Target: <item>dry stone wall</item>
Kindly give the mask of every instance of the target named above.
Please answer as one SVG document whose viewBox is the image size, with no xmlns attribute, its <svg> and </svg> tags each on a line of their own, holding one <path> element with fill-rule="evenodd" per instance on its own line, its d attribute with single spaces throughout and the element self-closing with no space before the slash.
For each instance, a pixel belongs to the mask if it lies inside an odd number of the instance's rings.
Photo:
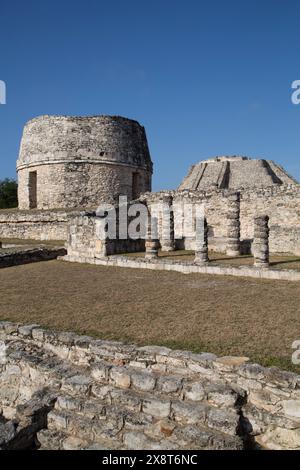
<svg viewBox="0 0 300 470">
<path fill-rule="evenodd" d="M 269 215 L 270 241 L 270 252 L 280 252 L 300 254 L 300 185 L 291 185 L 287 186 L 272 187 L 254 191 L 253 190 L 243 191 L 241 194 L 241 203 L 240 207 L 241 213 L 241 237 L 244 239 L 252 239 L 254 234 L 254 229 L 253 218 L 259 215 Z"/>
<path fill-rule="evenodd" d="M 266 188 L 253 190 L 249 189 L 240 191 L 240 217 L 241 251 L 248 250 L 254 235 L 254 218 L 260 215 L 269 215 L 270 238 L 269 242 L 270 252 L 289 253 L 300 254 L 300 185 L 279 185 Z M 216 189 L 205 191 L 186 190 L 178 191 L 164 191 L 156 193 L 146 193 L 140 198 L 150 204 L 159 204 L 163 197 L 172 196 L 174 204 L 180 205 L 187 204 L 204 204 L 209 231 L 209 249 L 216 251 L 226 251 L 228 236 L 227 229 L 227 217 L 230 212 L 230 199 L 237 193 L 227 190 Z M 194 249 L 195 241 L 193 237 L 184 237 L 184 239 L 176 239 L 177 248 Z M 175 234 L 182 233 L 183 219 L 175 214 Z M 185 225 L 186 229 L 189 230 L 189 226 Z"/>
<path fill-rule="evenodd" d="M 0 211 L 0 239 L 23 239 L 46 240 L 67 240 L 69 232 L 69 225 L 72 219 L 80 213 L 80 211 L 69 212 L 63 211 Z"/>
<path fill-rule="evenodd" d="M 63 248 L 55 247 L 51 248 L 39 247 L 40 248 L 29 249 L 23 250 L 21 249 L 12 253 L 0 253 L 0 268 L 1 268 L 42 261 L 52 260 L 62 256 L 66 255 L 67 251 Z"/>
<path fill-rule="evenodd" d="M 78 449 L 87 448 L 110 449 L 248 449 L 258 448 L 281 449 L 300 449 L 300 377 L 296 374 L 249 363 L 246 357 L 217 357 L 213 354 L 171 350 L 165 347 L 151 346 L 139 347 L 135 345 L 96 339 L 71 333 L 46 330 L 36 325 L 19 325 L 6 322 L 0 322 L 0 407 L 1 411 L 0 428 L 0 448 L 29 448 L 34 442 L 43 449 Z"/>
<path fill-rule="evenodd" d="M 116 225 L 116 238 L 113 239 L 104 237 L 104 227 L 103 218 L 95 216 L 97 214 L 93 212 L 91 213 L 86 213 L 73 218 L 69 226 L 69 232 L 67 242 L 68 255 L 73 258 L 80 259 L 96 259 L 105 257 L 117 253 L 140 252 L 145 250 L 145 240 L 141 239 L 119 238 L 119 224 Z"/>
</svg>

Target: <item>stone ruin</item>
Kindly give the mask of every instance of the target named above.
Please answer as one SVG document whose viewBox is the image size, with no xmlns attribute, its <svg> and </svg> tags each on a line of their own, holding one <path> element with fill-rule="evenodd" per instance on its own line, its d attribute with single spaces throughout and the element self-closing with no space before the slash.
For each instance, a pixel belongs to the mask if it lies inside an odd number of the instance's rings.
<svg viewBox="0 0 300 470">
<path fill-rule="evenodd" d="M 300 280 L 300 272 L 269 269 L 269 253 L 283 253 L 300 254 L 300 185 L 274 162 L 243 157 L 218 157 L 195 164 L 177 190 L 151 192 L 152 165 L 144 128 L 136 122 L 125 118 L 108 116 L 80 117 L 43 116 L 30 121 L 25 127 L 17 166 L 19 181 L 19 211 L 0 211 L 0 239 L 13 238 L 66 241 L 67 254 L 59 252 L 65 260 L 126 267 L 173 270 L 183 272 L 239 275 L 273 279 Z M 0 325 L 0 449 L 251 449 L 258 448 L 281 449 L 300 449 L 300 380 L 298 375 L 249 363 L 247 358 L 217 357 L 212 354 L 196 354 L 154 346 L 141 347 L 83 337 L 71 333 L 46 331 L 36 325 L 17 325 L 4 321 Z M 118 197 L 127 195 L 129 207 L 137 201 L 146 206 L 152 226 L 145 231 L 145 237 L 108 239 L 104 233 L 103 219 L 94 211 L 100 202 L 109 203 L 116 209 L 119 224 Z M 208 250 L 222 252 L 232 257 L 251 252 L 255 258 L 253 267 L 229 267 L 211 266 Z M 194 214 L 189 223 L 196 229 L 194 237 L 182 232 L 182 220 L 174 210 L 174 205 L 180 206 L 189 203 L 193 211 L 198 204 L 203 205 L 204 211 L 201 217 Z M 158 258 L 158 249 L 169 252 L 178 249 L 195 250 L 193 262 L 172 262 Z M 122 253 L 145 251 L 145 258 L 121 257 Z M 16 259 L 5 258 L 5 266 L 16 264 Z M 41 254 L 53 258 L 53 252 Z M 27 263 L 27 252 L 22 255 Z"/>
<path fill-rule="evenodd" d="M 258 159 L 253 159 L 243 156 L 220 156 L 210 159 L 204 160 L 190 168 L 188 175 L 184 178 L 178 189 L 183 190 L 187 189 L 200 191 L 207 190 L 212 188 L 238 190 L 251 189 L 255 188 L 259 189 L 272 186 L 289 185 L 293 185 L 298 184 L 296 180 L 287 173 L 281 166 L 270 160 Z"/>
<path fill-rule="evenodd" d="M 290 372 L 283 372 L 275 367 L 268 368 L 248 363 L 247 357 L 220 357 L 206 353 L 197 354 L 187 351 L 177 351 L 157 346 L 139 347 L 133 344 L 101 340 L 66 332 L 57 332 L 43 329 L 37 325 L 19 325 L 7 322 L 0 322 L 0 441 L 0 449 L 91 449 L 106 450 L 115 449 L 182 450 L 229 449 L 233 450 L 256 449 L 300 449 L 300 376 Z"/>
<path fill-rule="evenodd" d="M 108 203 L 117 201 L 119 195 L 127 195 L 129 199 L 137 198 L 141 193 L 151 190 L 152 163 L 149 152 L 147 140 L 144 128 L 135 121 L 117 116 L 94 116 L 80 117 L 58 116 L 41 116 L 28 122 L 24 129 L 17 166 L 19 184 L 18 189 L 19 209 L 50 209 L 98 206 L 101 201 Z"/>
<path fill-rule="evenodd" d="M 67 240 L 69 236 L 69 225 L 86 210 L 95 210 L 101 202 L 117 205 L 119 196 L 127 196 L 129 202 L 138 199 L 148 205 L 170 200 L 177 204 L 188 202 L 192 204 L 204 204 L 208 230 L 208 245 L 210 250 L 231 253 L 250 251 L 254 236 L 254 218 L 268 214 L 269 220 L 269 249 L 271 253 L 283 253 L 300 254 L 300 185 L 280 166 L 272 161 L 238 156 L 220 156 L 194 164 L 177 190 L 151 192 L 152 165 L 145 130 L 138 122 L 118 116 L 40 116 L 29 121 L 24 129 L 17 166 L 19 185 L 19 211 L 0 212 L 0 238 L 24 238 L 42 240 Z M 178 241 L 174 235 L 173 246 L 168 247 L 165 241 L 164 216 L 158 216 L 158 244 L 166 251 L 170 249 L 195 249 L 195 239 L 187 236 Z M 238 218 L 234 206 L 237 196 L 240 204 Z M 178 230 L 178 220 L 173 220 L 174 231 Z M 240 247 L 235 245 L 239 237 Z M 224 220 L 231 210 L 231 216 Z M 231 238 L 233 245 L 229 248 Z"/>
</svg>

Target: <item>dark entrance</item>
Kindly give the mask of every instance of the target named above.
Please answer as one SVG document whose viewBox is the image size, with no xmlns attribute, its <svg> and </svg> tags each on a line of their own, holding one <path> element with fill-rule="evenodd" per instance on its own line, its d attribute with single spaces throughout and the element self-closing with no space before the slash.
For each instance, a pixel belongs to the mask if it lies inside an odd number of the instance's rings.
<svg viewBox="0 0 300 470">
<path fill-rule="evenodd" d="M 37 208 L 37 173 L 36 171 L 32 171 L 30 172 L 29 173 L 29 208 L 32 209 Z"/>
</svg>

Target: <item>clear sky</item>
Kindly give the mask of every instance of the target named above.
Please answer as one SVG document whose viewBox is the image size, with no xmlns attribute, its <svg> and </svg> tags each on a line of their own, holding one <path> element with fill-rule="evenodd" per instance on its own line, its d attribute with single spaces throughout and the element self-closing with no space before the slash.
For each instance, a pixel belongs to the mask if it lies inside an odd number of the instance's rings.
<svg viewBox="0 0 300 470">
<path fill-rule="evenodd" d="M 0 177 L 15 177 L 15 166 L 23 125 L 32 117 L 43 114 L 68 114 L 72 115 L 109 114 L 125 116 L 135 119 L 145 126 L 154 166 L 153 190 L 176 188 L 192 163 L 215 155 L 238 154 L 276 160 L 300 181 L 300 107 L 291 103 L 291 83 L 300 78 L 300 2 L 296 0 L 218 0 L 214 1 L 188 0 L 0 0 L 0 79 L 7 84 L 7 105 L 0 105 Z"/>
</svg>

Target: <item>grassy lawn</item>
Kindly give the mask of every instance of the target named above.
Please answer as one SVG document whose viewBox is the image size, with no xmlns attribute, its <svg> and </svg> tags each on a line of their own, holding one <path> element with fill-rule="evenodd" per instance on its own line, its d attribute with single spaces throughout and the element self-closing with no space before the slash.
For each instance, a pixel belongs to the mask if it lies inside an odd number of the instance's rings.
<svg viewBox="0 0 300 470">
<path fill-rule="evenodd" d="M 300 368 L 291 364 L 292 342 L 300 337 L 300 283 L 196 274 L 184 275 L 175 272 L 151 271 L 77 264 L 58 261 L 50 261 L 8 268 L 0 270 L 0 319 L 27 323 L 36 323 L 56 329 L 71 330 L 104 338 L 135 342 L 139 344 L 159 344 L 175 348 L 213 352 L 219 355 L 245 355 L 265 365 L 275 365 L 300 372 Z"/>
<path fill-rule="evenodd" d="M 212 266 L 213 265 L 242 266 L 253 265 L 253 257 L 250 255 L 242 255 L 238 257 L 229 257 L 222 253 L 210 252 L 209 257 Z M 300 270 L 300 257 L 291 255 L 277 255 L 275 254 L 270 256 L 270 265 L 272 269 L 287 269 Z M 173 261 L 193 261 L 194 257 L 194 252 L 185 250 L 180 250 L 172 252 L 159 252 L 158 256 L 162 258 L 167 258 Z M 123 255 L 133 257 L 144 257 L 144 252 L 139 253 L 127 253 Z"/>
</svg>

